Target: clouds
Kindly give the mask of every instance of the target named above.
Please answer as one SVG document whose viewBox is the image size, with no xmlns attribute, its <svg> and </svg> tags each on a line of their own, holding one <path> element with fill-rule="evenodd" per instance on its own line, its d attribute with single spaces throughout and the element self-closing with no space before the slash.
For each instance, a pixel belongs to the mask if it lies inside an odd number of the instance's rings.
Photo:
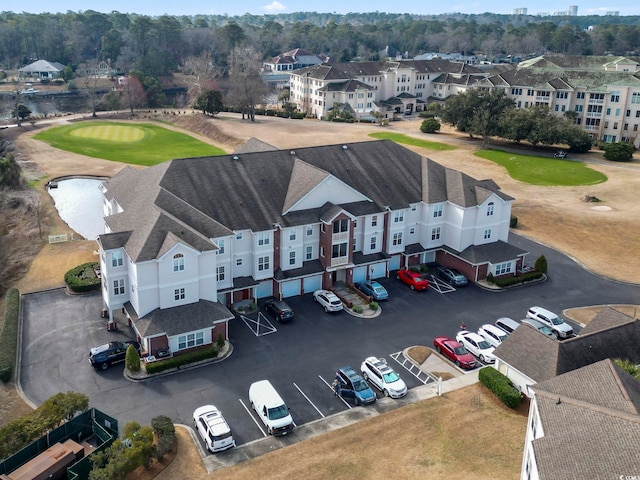
<svg viewBox="0 0 640 480">
<path fill-rule="evenodd" d="M 287 9 L 284 5 L 277 0 L 273 0 L 270 4 L 261 7 L 262 10 L 268 13 L 277 13 L 283 11 Z"/>
</svg>

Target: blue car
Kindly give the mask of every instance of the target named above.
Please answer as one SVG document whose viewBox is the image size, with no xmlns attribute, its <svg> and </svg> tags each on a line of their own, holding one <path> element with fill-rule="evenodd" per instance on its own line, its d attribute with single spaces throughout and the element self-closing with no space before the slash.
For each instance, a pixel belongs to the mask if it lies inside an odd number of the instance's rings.
<svg viewBox="0 0 640 480">
<path fill-rule="evenodd" d="M 376 394 L 358 372 L 349 366 L 345 366 L 337 370 L 336 378 L 339 382 L 341 388 L 340 393 L 342 397 L 350 398 L 354 398 L 356 405 L 365 405 L 373 403 L 377 400 Z"/>
<path fill-rule="evenodd" d="M 357 286 L 362 292 L 366 294 L 371 296 L 374 300 L 378 301 L 383 300 L 388 298 L 388 293 L 386 289 L 375 280 L 360 282 Z"/>
</svg>

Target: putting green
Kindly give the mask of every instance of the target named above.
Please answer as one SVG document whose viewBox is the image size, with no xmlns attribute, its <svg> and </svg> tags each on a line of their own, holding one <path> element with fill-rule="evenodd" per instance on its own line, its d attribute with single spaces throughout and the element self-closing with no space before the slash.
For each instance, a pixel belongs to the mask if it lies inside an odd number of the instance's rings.
<svg viewBox="0 0 640 480">
<path fill-rule="evenodd" d="M 145 131 L 141 128 L 135 126 L 109 125 L 94 125 L 77 128 L 68 133 L 72 136 L 84 138 L 117 142 L 132 142 L 142 140 L 145 136 Z"/>
</svg>

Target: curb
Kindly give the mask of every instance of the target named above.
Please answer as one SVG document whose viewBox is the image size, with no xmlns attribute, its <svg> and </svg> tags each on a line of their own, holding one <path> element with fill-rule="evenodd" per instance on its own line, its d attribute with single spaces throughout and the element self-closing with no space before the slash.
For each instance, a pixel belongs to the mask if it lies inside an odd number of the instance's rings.
<svg viewBox="0 0 640 480">
<path fill-rule="evenodd" d="M 491 288 L 481 284 L 478 282 L 474 282 L 476 286 L 477 286 L 485 291 L 496 293 L 500 293 L 508 291 L 514 289 L 526 287 L 539 283 L 543 283 L 548 280 L 548 276 L 544 273 L 542 278 L 504 287 L 495 288 Z"/>
<path fill-rule="evenodd" d="M 349 315 L 360 318 L 375 318 L 379 316 L 382 312 L 382 309 L 379 305 L 377 310 L 375 310 L 373 314 L 363 314 L 365 313 L 360 314 L 352 311 L 351 309 L 346 308 L 342 309 L 347 312 Z"/>
</svg>

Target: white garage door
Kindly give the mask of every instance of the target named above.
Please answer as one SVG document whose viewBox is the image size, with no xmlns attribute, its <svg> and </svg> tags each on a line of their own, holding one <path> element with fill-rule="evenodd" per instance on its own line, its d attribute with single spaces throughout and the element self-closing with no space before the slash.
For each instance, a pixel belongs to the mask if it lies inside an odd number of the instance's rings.
<svg viewBox="0 0 640 480">
<path fill-rule="evenodd" d="M 322 275 L 316 275 L 318 276 L 308 277 L 303 279 L 303 293 L 309 293 L 313 292 L 322 288 Z"/>
<path fill-rule="evenodd" d="M 261 282 L 258 286 L 255 287 L 255 295 L 257 299 L 266 297 L 273 296 L 273 282 L 270 280 Z"/>
<path fill-rule="evenodd" d="M 283 282 L 281 285 L 281 292 L 283 298 L 289 297 L 296 296 L 300 295 L 300 280 L 290 280 L 292 281 Z"/>
<path fill-rule="evenodd" d="M 354 284 L 366 280 L 367 267 L 365 266 L 361 266 L 363 267 L 357 267 L 353 269 L 353 282 Z"/>
<path fill-rule="evenodd" d="M 370 275 L 370 279 L 374 279 L 384 277 L 386 276 L 386 262 L 380 262 L 382 263 L 373 264 L 369 266 Z M 372 272 L 372 268 L 373 266 L 373 270 Z"/>
<path fill-rule="evenodd" d="M 392 271 L 397 270 L 401 267 L 400 266 L 401 255 L 393 255 L 389 260 L 389 270 Z"/>
</svg>

